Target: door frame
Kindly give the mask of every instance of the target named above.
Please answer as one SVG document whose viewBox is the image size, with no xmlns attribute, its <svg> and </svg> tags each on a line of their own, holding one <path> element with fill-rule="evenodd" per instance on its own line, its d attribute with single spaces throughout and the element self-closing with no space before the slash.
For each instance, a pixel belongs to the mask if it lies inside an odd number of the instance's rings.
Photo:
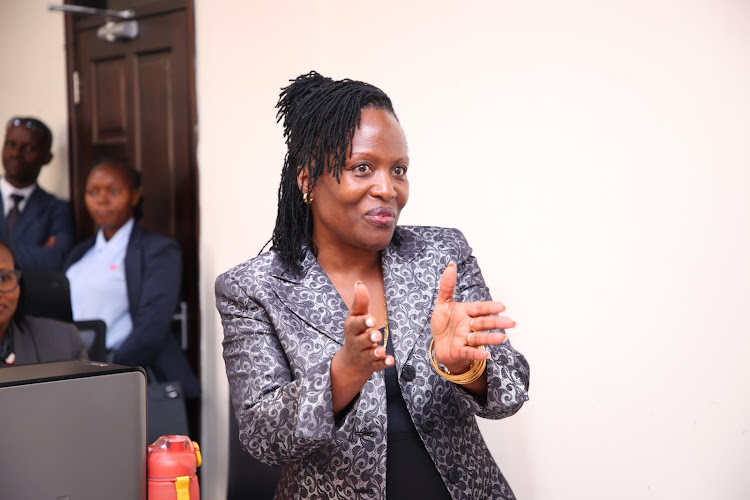
<svg viewBox="0 0 750 500">
<path fill-rule="evenodd" d="M 195 21 L 194 0 L 154 0 L 144 4 L 144 0 L 119 0 L 117 9 L 132 8 L 136 11 L 135 20 L 181 10 L 185 10 L 186 22 L 186 52 L 187 86 L 189 105 L 187 112 L 191 132 L 188 147 L 188 169 L 192 178 L 192 186 L 196 203 L 193 225 L 193 248 L 183 248 L 183 265 L 192 267 L 191 271 L 196 280 L 187 284 L 183 279 L 183 292 L 191 305 L 188 316 L 188 330 L 193 332 L 187 355 L 197 374 L 201 375 L 200 343 L 201 331 L 200 291 L 198 281 L 199 275 L 199 239 L 200 231 L 198 174 L 197 161 L 197 110 L 195 64 Z M 87 167 L 80 164 L 81 156 L 79 149 L 80 139 L 77 124 L 80 119 L 73 76 L 77 69 L 76 53 L 77 55 L 76 29 L 94 28 L 105 23 L 107 18 L 69 14 L 64 14 L 68 113 L 70 197 L 76 222 L 89 218 L 83 201 L 84 187 L 74 182 Z M 103 2 L 95 0 L 65 0 L 64 4 L 102 7 Z M 91 234 L 83 234 L 82 224 L 77 223 L 76 240 L 80 241 Z"/>
</svg>

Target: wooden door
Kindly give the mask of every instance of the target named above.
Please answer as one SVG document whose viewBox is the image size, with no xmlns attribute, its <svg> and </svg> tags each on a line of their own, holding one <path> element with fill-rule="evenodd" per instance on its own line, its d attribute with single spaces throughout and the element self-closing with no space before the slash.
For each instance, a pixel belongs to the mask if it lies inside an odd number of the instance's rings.
<svg viewBox="0 0 750 500">
<path fill-rule="evenodd" d="M 84 185 L 93 161 L 101 157 L 125 158 L 142 174 L 143 210 L 142 223 L 147 229 L 174 237 L 182 246 L 183 262 L 182 298 L 187 306 L 187 354 L 195 369 L 199 373 L 198 255 L 197 178 L 195 137 L 194 43 L 192 2 L 188 0 L 112 0 L 108 2 L 68 2 L 101 8 L 134 10 L 139 24 L 139 36 L 133 40 L 109 42 L 97 38 L 97 29 L 106 22 L 106 18 L 66 14 L 66 37 L 70 90 L 69 95 L 71 150 L 71 195 L 79 240 L 94 234 L 94 228 L 83 201 Z M 200 409 L 193 409 L 193 423 Z"/>
</svg>

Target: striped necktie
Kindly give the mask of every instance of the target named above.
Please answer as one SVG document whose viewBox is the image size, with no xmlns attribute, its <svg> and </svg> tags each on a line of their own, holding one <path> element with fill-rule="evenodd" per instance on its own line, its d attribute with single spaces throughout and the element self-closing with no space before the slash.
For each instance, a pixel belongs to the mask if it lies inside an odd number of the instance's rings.
<svg viewBox="0 0 750 500">
<path fill-rule="evenodd" d="M 19 215 L 20 216 L 19 205 L 24 198 L 24 196 L 16 193 L 10 195 L 14 203 L 7 215 L 6 220 L 7 235 L 13 234 L 12 233 L 15 225 Z"/>
</svg>

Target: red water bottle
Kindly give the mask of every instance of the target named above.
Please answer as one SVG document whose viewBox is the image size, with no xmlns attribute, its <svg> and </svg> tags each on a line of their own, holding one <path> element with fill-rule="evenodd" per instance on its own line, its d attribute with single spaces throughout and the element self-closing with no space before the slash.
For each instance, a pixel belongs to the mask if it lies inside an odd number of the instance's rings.
<svg viewBox="0 0 750 500">
<path fill-rule="evenodd" d="M 200 492 L 196 472 L 202 461 L 199 446 L 187 436 L 177 435 L 166 435 L 159 438 L 153 444 L 148 446 L 148 500 L 199 500 Z"/>
</svg>

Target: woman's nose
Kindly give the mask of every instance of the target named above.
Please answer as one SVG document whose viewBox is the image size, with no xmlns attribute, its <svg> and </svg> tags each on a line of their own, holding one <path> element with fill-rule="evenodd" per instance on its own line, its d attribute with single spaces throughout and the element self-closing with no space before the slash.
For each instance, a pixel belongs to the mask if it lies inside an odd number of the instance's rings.
<svg viewBox="0 0 750 500">
<path fill-rule="evenodd" d="M 371 192 L 374 196 L 384 199 L 392 199 L 396 194 L 393 183 L 388 171 L 380 170 L 374 177 L 374 183 Z"/>
<path fill-rule="evenodd" d="M 106 194 L 100 193 L 95 196 L 94 199 L 95 204 L 100 205 L 105 205 L 109 202 L 109 198 Z"/>
</svg>

